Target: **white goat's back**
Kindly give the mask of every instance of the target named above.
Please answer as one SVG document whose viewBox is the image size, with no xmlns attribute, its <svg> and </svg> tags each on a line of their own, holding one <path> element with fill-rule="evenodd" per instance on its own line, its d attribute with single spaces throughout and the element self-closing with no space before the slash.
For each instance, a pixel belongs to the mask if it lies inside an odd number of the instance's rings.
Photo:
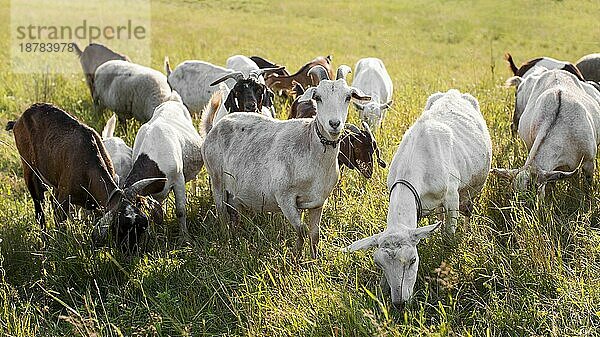
<svg viewBox="0 0 600 337">
<path fill-rule="evenodd" d="M 353 87 L 360 89 L 367 95 L 371 96 L 377 99 L 378 103 L 384 104 L 392 100 L 393 86 L 391 79 L 382 61 L 377 58 L 363 58 L 356 63 L 355 72 L 352 84 Z"/>
</svg>

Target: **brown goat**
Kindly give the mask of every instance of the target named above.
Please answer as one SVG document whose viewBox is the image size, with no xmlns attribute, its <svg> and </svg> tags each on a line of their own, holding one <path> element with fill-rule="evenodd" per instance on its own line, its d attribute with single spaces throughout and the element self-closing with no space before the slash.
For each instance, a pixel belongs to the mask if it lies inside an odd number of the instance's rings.
<svg viewBox="0 0 600 337">
<path fill-rule="evenodd" d="M 281 66 L 277 64 L 258 56 L 253 56 L 249 57 L 260 69 L 273 68 L 280 68 Z M 290 76 L 289 72 L 284 68 L 278 70 L 272 73 L 279 75 L 277 76 Z"/>
<path fill-rule="evenodd" d="M 107 47 L 101 44 L 96 43 L 92 43 L 87 46 L 83 52 L 74 41 L 72 44 L 74 51 L 78 56 L 83 70 L 90 93 L 93 95 L 93 91 L 94 75 L 97 68 L 104 63 L 110 60 L 118 60 L 131 61 L 126 55 L 120 54 L 111 50 Z"/>
<path fill-rule="evenodd" d="M 319 56 L 303 66 L 295 73 L 288 76 L 280 76 L 276 74 L 267 77 L 265 80 L 266 85 L 275 92 L 292 90 L 294 85 L 294 81 L 300 84 L 305 88 L 316 85 L 319 81 L 307 74 L 311 68 L 317 65 L 323 66 L 329 74 L 329 78 L 333 78 L 334 76 L 331 64 L 332 56 L 329 55 L 325 57 Z"/>
<path fill-rule="evenodd" d="M 53 187 L 54 203 L 54 215 L 57 223 L 62 223 L 68 217 L 70 204 L 77 205 L 92 210 L 103 207 L 108 211 L 100 221 L 104 224 L 111 224 L 117 241 L 122 248 L 134 249 L 138 234 L 143 233 L 148 224 L 148 218 L 137 208 L 135 199 L 137 192 L 156 179 L 148 179 L 125 190 L 120 190 L 113 179 L 115 173 L 110 159 L 97 132 L 81 123 L 64 111 L 50 104 L 38 103 L 28 108 L 16 122 L 10 121 L 5 130 L 13 130 L 17 148 L 21 157 L 25 181 L 34 203 L 36 218 L 41 227 L 45 229 L 45 219 L 43 210 L 44 194 L 48 186 Z"/>
<path fill-rule="evenodd" d="M 529 60 L 525 62 L 518 68 L 515 64 L 511 54 L 507 52 L 504 56 L 505 59 L 509 65 L 509 67 L 515 77 L 516 76 L 523 77 L 530 69 L 537 65 L 541 65 L 546 67 L 550 69 L 554 68 L 564 70 L 569 72 L 576 76 L 580 81 L 585 81 L 583 76 L 576 66 L 568 62 L 560 61 L 547 57 L 541 57 Z"/>
</svg>

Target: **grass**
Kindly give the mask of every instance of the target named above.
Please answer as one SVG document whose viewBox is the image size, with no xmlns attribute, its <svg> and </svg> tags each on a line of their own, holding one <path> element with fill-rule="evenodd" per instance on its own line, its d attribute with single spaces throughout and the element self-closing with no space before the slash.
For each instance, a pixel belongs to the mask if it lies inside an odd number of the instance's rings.
<svg viewBox="0 0 600 337">
<path fill-rule="evenodd" d="M 281 215 L 247 215 L 243 232 L 232 238 L 219 227 L 204 170 L 188 188 L 188 220 L 193 239 L 190 247 L 177 244 L 178 229 L 172 198 L 166 206 L 167 225 L 152 229 L 145 252 L 129 259 L 113 249 L 92 249 L 90 222 L 75 220 L 60 228 L 51 225 L 43 234 L 34 221 L 33 206 L 24 184 L 12 133 L 0 132 L 0 336 L 197 336 L 201 335 L 338 336 L 378 335 L 385 336 L 595 336 L 600 326 L 600 282 L 599 181 L 597 176 L 589 196 L 583 192 L 579 177 L 558 184 L 542 203 L 532 194 L 515 195 L 508 184 L 491 176 L 477 203 L 470 227 L 458 226 L 456 244 L 447 245 L 438 233 L 418 246 L 421 259 L 414 303 L 405 313 L 394 311 L 378 285 L 381 274 L 367 251 L 348 256 L 338 250 L 354 240 L 384 230 L 387 207 L 386 170 L 376 169 L 371 181 L 346 170 L 323 215 L 319 260 L 293 261 L 294 232 Z M 283 2 L 227 0 L 223 1 L 152 1 L 152 68 L 161 69 L 165 54 L 174 64 L 187 59 L 201 59 L 223 65 L 227 57 L 237 53 L 262 55 L 294 70 L 317 55 L 334 54 L 334 63 L 354 65 L 360 57 L 376 56 L 384 60 L 395 84 L 394 105 L 377 136 L 384 158 L 389 162 L 405 130 L 415 121 L 430 93 L 456 88 L 478 98 L 493 139 L 493 166 L 519 167 L 528 154 L 523 143 L 510 135 L 509 127 L 514 98 L 513 91 L 500 86 L 510 74 L 501 57 L 508 50 L 518 62 L 542 55 L 573 61 L 600 48 L 596 1 L 455 1 Z M 17 117 L 29 105 L 40 100 L 55 103 L 100 131 L 109 115 L 95 116 L 83 75 L 13 75 L 8 62 L 0 64 L 0 124 Z M 9 28 L 0 26 L 0 57 L 8 61 Z M 9 1 L 0 0 L 0 22 L 9 21 Z M 132 145 L 137 125 L 123 138 Z M 349 117 L 356 123 L 355 111 Z"/>
</svg>

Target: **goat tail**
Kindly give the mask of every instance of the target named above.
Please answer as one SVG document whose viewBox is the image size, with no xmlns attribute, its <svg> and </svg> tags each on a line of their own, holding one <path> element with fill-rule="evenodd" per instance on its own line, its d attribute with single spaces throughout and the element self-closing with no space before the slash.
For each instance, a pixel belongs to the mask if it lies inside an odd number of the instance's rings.
<svg viewBox="0 0 600 337">
<path fill-rule="evenodd" d="M 510 69 L 513 73 L 513 75 L 517 75 L 519 69 L 514 62 L 514 61 L 510 53 L 506 52 L 504 55 L 504 58 L 509 64 Z"/>
<path fill-rule="evenodd" d="M 534 141 L 529 152 L 529 154 L 525 164 L 527 164 L 533 161 L 538 152 L 540 147 L 547 137 L 556 123 L 556 120 L 561 111 L 562 95 L 561 89 L 555 89 L 543 97 L 538 98 L 538 100 L 543 99 L 545 104 L 541 110 L 541 118 L 544 122 L 538 130 Z"/>
<path fill-rule="evenodd" d="M 6 126 L 5 129 L 6 131 L 10 131 L 13 130 L 14 126 L 16 123 L 16 121 L 9 121 Z"/>
<path fill-rule="evenodd" d="M 169 77 L 172 72 L 170 65 L 169 58 L 168 56 L 165 56 L 164 62 L 165 72 L 167 77 Z"/>
<path fill-rule="evenodd" d="M 206 136 L 212 128 L 214 119 L 217 113 L 223 99 L 223 94 L 220 90 L 215 91 L 209 101 L 204 108 L 202 112 L 200 126 L 200 134 L 202 138 L 206 138 Z"/>
<path fill-rule="evenodd" d="M 112 116 L 107 122 L 102 132 L 102 139 L 106 139 L 112 137 L 113 137 L 116 124 L 116 116 L 113 114 Z"/>
<path fill-rule="evenodd" d="M 72 46 L 75 53 L 80 57 L 81 57 L 82 53 L 83 53 L 81 49 L 79 47 L 75 42 L 71 42 L 71 46 Z"/>
</svg>

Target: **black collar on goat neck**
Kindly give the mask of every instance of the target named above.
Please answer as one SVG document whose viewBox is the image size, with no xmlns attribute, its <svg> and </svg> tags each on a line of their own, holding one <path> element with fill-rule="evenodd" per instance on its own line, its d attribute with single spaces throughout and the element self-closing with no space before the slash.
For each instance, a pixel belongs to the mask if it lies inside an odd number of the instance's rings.
<svg viewBox="0 0 600 337">
<path fill-rule="evenodd" d="M 317 135 L 321 143 L 323 144 L 324 148 L 324 152 L 326 152 L 327 146 L 328 145 L 333 146 L 331 147 L 335 149 L 336 147 L 339 143 L 342 137 L 338 137 L 338 139 L 333 141 L 328 139 L 323 135 L 319 129 L 319 124 L 317 123 L 315 119 L 315 126 Z"/>
<path fill-rule="evenodd" d="M 422 212 L 423 212 L 421 200 L 418 193 L 415 188 L 409 181 L 402 179 L 395 181 L 390 190 L 390 198 L 392 192 L 397 185 L 401 184 L 405 186 L 410 190 L 414 197 L 417 208 L 417 223 L 421 220 L 423 215 Z"/>
</svg>

